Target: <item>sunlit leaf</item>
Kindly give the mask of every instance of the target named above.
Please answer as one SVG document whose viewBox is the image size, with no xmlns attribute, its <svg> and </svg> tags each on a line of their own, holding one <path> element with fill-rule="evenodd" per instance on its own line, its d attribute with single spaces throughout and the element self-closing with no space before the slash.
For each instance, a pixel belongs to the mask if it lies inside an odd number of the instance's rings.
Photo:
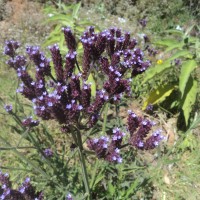
<svg viewBox="0 0 200 200">
<path fill-rule="evenodd" d="M 169 59 L 168 61 L 164 61 L 162 64 L 158 64 L 154 66 L 149 68 L 145 73 L 145 77 L 142 83 L 142 85 L 147 82 L 147 81 L 151 79 L 155 76 L 159 74 L 165 70 L 170 68 L 172 67 L 171 62 Z"/>
<path fill-rule="evenodd" d="M 167 97 L 170 95 L 175 88 L 175 86 L 173 85 L 164 85 L 160 86 L 156 89 L 152 91 L 149 95 L 147 99 L 144 103 L 143 106 L 143 110 L 147 108 L 146 107 L 150 104 L 157 104 L 163 102 L 166 98 Z"/>
<path fill-rule="evenodd" d="M 177 40 L 175 39 L 161 39 L 163 40 L 158 40 L 154 42 L 154 44 L 162 46 L 164 46 L 168 47 L 173 45 L 177 43 Z"/>
<path fill-rule="evenodd" d="M 94 79 L 92 74 L 90 72 L 90 74 L 87 81 L 89 83 L 91 83 L 91 93 L 93 97 L 96 96 L 96 83 Z"/>
<path fill-rule="evenodd" d="M 192 71 L 197 67 L 197 64 L 195 60 L 189 60 L 185 62 L 184 62 L 181 69 L 181 73 L 179 77 L 179 88 L 181 92 L 182 97 L 183 97 L 185 90 L 186 85 L 190 76 Z"/>
<path fill-rule="evenodd" d="M 185 45 L 183 41 L 182 42 L 176 41 L 177 42 L 171 45 L 166 48 L 165 52 L 167 52 L 171 51 L 175 49 L 182 49 L 184 46 Z"/>
<path fill-rule="evenodd" d="M 194 104 L 196 99 L 197 93 L 197 88 L 198 90 L 197 85 L 198 87 L 197 82 L 196 80 L 195 80 L 190 76 L 187 82 L 186 89 L 185 87 L 185 91 L 182 101 L 182 108 L 185 120 L 186 125 L 187 127 L 188 123 L 191 111 L 192 111 L 192 107 Z"/>
</svg>

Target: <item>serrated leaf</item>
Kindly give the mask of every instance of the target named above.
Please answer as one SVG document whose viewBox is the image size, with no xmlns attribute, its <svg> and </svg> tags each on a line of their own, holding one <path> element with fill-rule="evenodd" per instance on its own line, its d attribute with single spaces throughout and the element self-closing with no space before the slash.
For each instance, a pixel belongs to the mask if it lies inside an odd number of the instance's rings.
<svg viewBox="0 0 200 200">
<path fill-rule="evenodd" d="M 195 80 L 190 76 L 186 86 L 184 96 L 182 100 L 182 108 L 185 120 L 186 125 L 187 127 L 188 123 L 191 111 L 192 111 L 192 107 L 194 104 L 196 100 L 197 92 L 197 87 L 198 85 L 196 80 Z"/>
<path fill-rule="evenodd" d="M 181 71 L 179 79 L 179 89 L 181 92 L 182 97 L 183 97 L 185 90 L 186 85 L 190 76 L 192 71 L 197 67 L 197 64 L 195 60 L 189 60 L 185 62 L 182 65 Z"/>
<path fill-rule="evenodd" d="M 144 81 L 143 79 L 142 85 L 148 81 L 148 80 L 153 78 L 155 76 L 167 69 L 168 69 L 172 67 L 171 62 L 169 59 L 168 61 L 164 61 L 162 64 L 158 64 L 153 67 L 151 67 L 146 71 L 144 77 L 145 75 Z"/>
<path fill-rule="evenodd" d="M 169 96 L 175 88 L 175 86 L 173 85 L 164 85 L 160 86 L 156 89 L 152 91 L 149 95 L 149 96 L 145 102 L 144 101 L 143 108 L 142 107 L 143 111 L 149 104 L 157 104 L 162 102 L 166 99 L 165 98 Z"/>
</svg>

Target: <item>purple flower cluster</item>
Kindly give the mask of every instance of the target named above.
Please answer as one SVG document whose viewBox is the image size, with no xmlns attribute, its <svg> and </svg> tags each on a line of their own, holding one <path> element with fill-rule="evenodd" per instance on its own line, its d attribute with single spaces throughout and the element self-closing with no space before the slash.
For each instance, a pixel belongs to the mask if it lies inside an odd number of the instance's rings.
<svg viewBox="0 0 200 200">
<path fill-rule="evenodd" d="M 11 113 L 13 108 L 12 105 L 5 105 L 4 108 L 6 111 L 6 112 Z"/>
<path fill-rule="evenodd" d="M 19 188 L 18 190 L 13 189 L 11 188 L 12 186 L 10 179 L 9 181 L 9 176 L 6 172 L 5 174 L 0 171 L 0 183 L 1 187 L 0 192 L 0 200 L 14 200 L 18 199 L 23 200 L 41 200 L 44 198 L 42 192 L 36 192 L 34 188 L 31 184 L 30 182 L 30 178 L 26 178 L 25 180 Z"/>
<path fill-rule="evenodd" d="M 145 18 L 140 20 L 139 21 L 140 24 L 143 28 L 146 27 L 147 23 L 147 19 Z"/>
<path fill-rule="evenodd" d="M 122 142 L 123 138 L 125 135 L 125 133 L 121 131 L 120 130 L 119 128 L 115 128 L 114 130 L 113 128 L 113 133 L 112 138 L 107 137 L 103 136 L 99 138 L 91 139 L 87 140 L 87 145 L 89 149 L 94 151 L 98 158 L 102 158 L 110 162 L 115 163 L 121 163 L 122 161 L 122 159 L 119 153 L 120 153 L 120 149 Z"/>
<path fill-rule="evenodd" d="M 33 121 L 32 116 L 31 116 L 27 118 L 22 121 L 23 126 L 27 127 L 31 127 L 38 126 L 39 125 L 39 121 L 38 120 L 34 120 Z"/>
<path fill-rule="evenodd" d="M 19 42 L 14 41 L 12 40 L 8 41 L 6 41 L 5 45 L 6 44 L 4 48 L 4 54 L 10 56 L 12 58 L 14 58 L 16 49 L 18 49 L 20 45 Z"/>
<path fill-rule="evenodd" d="M 72 195 L 70 193 L 66 196 L 66 200 L 73 200 Z"/>
<path fill-rule="evenodd" d="M 130 32 L 122 33 L 121 29 L 113 28 L 97 33 L 94 32 L 94 27 L 90 27 L 86 30 L 81 38 L 81 42 L 84 50 L 83 55 L 82 68 L 82 72 L 75 74 L 75 67 L 78 67 L 76 48 L 77 44 L 76 40 L 70 28 L 66 26 L 63 30 L 67 46 L 69 51 L 63 59 L 58 45 L 49 46 L 56 76 L 55 78 L 51 73 L 50 59 L 46 58 L 44 54 L 38 46 L 28 46 L 26 50 L 29 60 L 33 62 L 35 66 L 35 78 L 30 77 L 27 66 L 27 57 L 16 54 L 16 50 L 19 46 L 19 42 L 7 41 L 5 47 L 5 54 L 11 57 L 7 62 L 10 67 L 14 68 L 21 82 L 20 86 L 17 91 L 33 102 L 33 106 L 36 115 L 45 120 L 54 119 L 62 125 L 62 130 L 69 131 L 69 127 L 72 125 L 80 126 L 83 121 L 88 123 L 80 127 L 91 127 L 96 124 L 100 115 L 100 111 L 104 104 L 108 102 L 113 103 L 119 102 L 124 93 L 130 96 L 130 80 L 125 73 L 129 70 L 132 77 L 144 72 L 150 66 L 150 62 L 144 59 L 144 54 L 140 48 L 136 48 L 137 42 L 135 39 L 130 37 Z M 96 92 L 96 96 L 92 99 L 91 90 L 91 86 L 88 82 L 87 78 L 92 70 L 102 73 L 103 77 L 102 82 L 102 88 L 98 88 Z M 25 126 L 33 126 L 38 123 L 29 118 L 23 122 Z"/>
<path fill-rule="evenodd" d="M 130 134 L 129 138 L 128 139 L 128 143 L 124 145 L 123 146 L 122 141 L 125 135 L 125 133 L 120 131 L 120 129 L 118 128 L 113 129 L 113 133 L 112 138 L 107 137 L 103 136 L 100 138 L 96 138 L 87 140 L 87 145 L 89 149 L 94 151 L 98 158 L 102 158 L 110 162 L 118 163 L 122 163 L 122 159 L 119 153 L 122 148 L 128 145 L 141 150 L 148 150 L 153 149 L 159 145 L 160 141 L 164 139 L 164 136 L 160 133 L 163 133 L 161 129 L 154 131 L 151 135 L 149 134 L 152 128 L 155 124 L 155 122 L 149 120 L 138 116 L 133 112 L 130 110 L 127 112 L 129 113 L 128 120 L 128 126 L 127 128 Z"/>
<path fill-rule="evenodd" d="M 150 61 L 144 61 L 144 54 L 139 48 L 135 48 L 137 44 L 136 38 L 131 39 L 130 35 L 131 34 L 127 32 L 123 34 L 121 30 L 116 28 L 112 28 L 108 30 L 103 31 L 99 33 L 95 33 L 93 27 L 91 27 L 82 35 L 81 40 L 84 49 L 83 60 L 83 76 L 85 79 L 93 66 L 94 61 L 100 61 L 101 65 L 101 71 L 108 75 L 110 81 L 107 84 L 112 82 L 117 84 L 125 84 L 120 82 L 122 78 L 123 74 L 129 69 L 133 70 L 132 71 L 132 76 L 139 74 L 146 70 L 150 65 Z M 105 52 L 109 56 L 107 57 L 105 56 Z M 115 76 L 111 76 L 112 73 Z M 110 76 L 113 78 L 110 80 Z"/>
<path fill-rule="evenodd" d="M 43 153 L 46 158 L 49 158 L 53 156 L 53 152 L 51 148 L 47 148 L 43 150 Z"/>
<path fill-rule="evenodd" d="M 162 130 L 159 130 L 161 129 L 154 131 L 149 137 L 149 133 L 152 128 L 155 124 L 155 122 L 149 120 L 138 116 L 135 113 L 130 110 L 127 112 L 129 113 L 128 120 L 128 130 L 130 133 L 130 135 L 129 144 L 134 147 L 138 149 L 144 150 L 148 150 L 153 149 L 158 146 L 159 142 L 165 138 L 163 137 L 165 136 L 161 135 Z"/>
</svg>

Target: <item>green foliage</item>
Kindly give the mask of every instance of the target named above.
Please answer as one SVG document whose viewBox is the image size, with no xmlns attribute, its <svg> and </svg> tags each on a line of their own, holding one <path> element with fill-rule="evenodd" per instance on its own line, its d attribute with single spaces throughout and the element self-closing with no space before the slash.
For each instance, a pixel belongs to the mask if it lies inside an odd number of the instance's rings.
<svg viewBox="0 0 200 200">
<path fill-rule="evenodd" d="M 66 5 L 63 3 L 59 3 L 61 4 L 57 4 L 58 8 L 55 8 L 51 6 L 47 6 L 44 10 L 44 13 L 48 15 L 48 19 L 45 22 L 45 24 L 52 24 L 53 27 L 51 32 L 49 36 L 44 43 L 43 46 L 46 46 L 51 45 L 56 43 L 59 45 L 61 52 L 67 52 L 67 48 L 65 44 L 64 36 L 61 31 L 62 27 L 66 27 L 67 26 L 71 27 L 77 38 L 79 38 L 84 30 L 86 29 L 86 27 L 94 25 L 89 21 L 85 19 L 80 19 L 80 9 L 81 3 Z M 80 52 L 82 51 L 82 47 L 78 44 L 78 51 Z M 94 27 L 97 29 L 98 31 L 98 27 Z"/>
<path fill-rule="evenodd" d="M 177 30 L 170 30 L 166 32 L 170 34 L 167 39 L 162 39 L 154 42 L 156 43 L 154 44 L 164 47 L 164 54 L 168 55 L 170 54 L 169 58 L 165 59 L 162 64 L 157 64 L 148 70 L 146 72 L 145 77 L 142 84 L 149 82 L 153 79 L 159 78 L 161 85 L 156 87 L 149 95 L 147 99 L 144 104 L 144 110 L 148 104 L 156 104 L 165 101 L 166 97 L 173 93 L 171 91 L 176 90 L 179 94 L 172 100 L 171 105 L 168 102 L 168 106 L 166 109 L 172 108 L 175 106 L 179 108 L 180 116 L 182 112 L 185 120 L 185 125 L 188 126 L 191 113 L 194 105 L 195 105 L 198 89 L 197 85 L 200 78 L 193 72 L 198 68 L 200 58 L 198 53 L 200 48 L 199 41 L 197 37 L 193 37 L 189 35 L 192 30 L 195 26 L 193 26 L 184 32 Z M 174 70 L 178 69 L 172 76 L 170 76 L 170 70 Z M 166 81 L 164 85 L 162 83 L 162 78 Z M 173 80 L 174 75 L 178 78 Z M 182 63 L 176 63 L 177 61 Z M 167 76 L 167 79 L 163 78 Z"/>
<path fill-rule="evenodd" d="M 159 32 L 167 28 L 173 27 L 179 23 L 179 25 L 184 24 L 187 20 L 191 18 L 187 8 L 184 4 L 184 0 L 178 0 L 175 2 L 172 0 L 165 1 L 149 0 L 107 0 L 82 0 L 83 4 L 91 6 L 91 8 L 95 9 L 99 12 L 109 13 L 115 15 L 125 18 L 127 18 L 132 21 L 136 22 L 142 18 L 147 17 L 148 23 L 148 28 L 154 31 Z"/>
</svg>

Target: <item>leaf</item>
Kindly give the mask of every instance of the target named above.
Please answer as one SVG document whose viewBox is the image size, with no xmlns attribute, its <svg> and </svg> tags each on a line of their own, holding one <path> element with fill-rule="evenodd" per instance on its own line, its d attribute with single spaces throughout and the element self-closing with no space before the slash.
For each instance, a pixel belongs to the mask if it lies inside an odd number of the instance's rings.
<svg viewBox="0 0 200 200">
<path fill-rule="evenodd" d="M 190 115 L 191 110 L 192 112 L 192 107 L 194 104 L 196 99 L 198 86 L 196 79 L 195 81 L 190 75 L 190 77 L 187 83 L 187 87 L 186 85 L 184 96 L 182 100 L 182 108 L 185 120 L 186 125 L 187 127 L 189 119 Z"/>
<path fill-rule="evenodd" d="M 184 46 L 185 45 L 183 41 L 180 42 L 176 41 L 177 42 L 167 47 L 165 52 L 167 52 L 171 51 L 175 49 L 182 49 Z"/>
<path fill-rule="evenodd" d="M 168 60 L 172 61 L 172 60 L 183 57 L 187 58 L 193 55 L 189 52 L 191 51 L 185 50 L 179 50 L 175 52 Z"/>
<path fill-rule="evenodd" d="M 164 39 L 160 40 L 159 40 L 155 42 L 154 43 L 154 44 L 162 46 L 164 46 L 168 47 L 173 45 L 177 43 L 177 40 L 175 39 Z"/>
<path fill-rule="evenodd" d="M 58 42 L 58 38 L 57 37 L 53 37 L 48 39 L 43 43 L 43 45 L 41 46 L 46 47 L 50 45 L 54 44 Z"/>
<path fill-rule="evenodd" d="M 195 60 L 191 60 L 184 62 L 181 69 L 181 73 L 179 79 L 179 89 L 181 92 L 182 97 L 183 97 L 185 90 L 186 85 L 190 76 L 192 71 L 197 67 L 197 64 Z"/>
<path fill-rule="evenodd" d="M 91 187 L 95 188 L 95 186 L 105 177 L 104 173 L 103 175 L 97 177 L 95 181 L 93 186 Z"/>
<path fill-rule="evenodd" d="M 194 149 L 195 145 L 197 142 L 195 136 L 190 132 L 186 135 L 185 139 L 180 143 L 182 144 L 179 144 L 178 148 L 183 151 L 184 151 L 184 150 L 189 148 L 190 149 Z"/>
<path fill-rule="evenodd" d="M 91 83 L 91 94 L 93 97 L 96 96 L 96 83 L 94 79 L 92 74 L 90 72 L 90 74 L 87 81 L 89 83 Z"/>
<path fill-rule="evenodd" d="M 65 15 L 61 14 L 59 14 L 48 18 L 47 21 L 48 22 L 55 22 L 64 21 L 70 23 L 72 21 L 72 17 L 70 16 Z"/>
<path fill-rule="evenodd" d="M 196 25 L 194 24 L 192 25 L 188 28 L 187 28 L 185 32 L 184 37 L 187 37 L 194 27 Z"/>
<path fill-rule="evenodd" d="M 148 80 L 153 78 L 155 76 L 167 69 L 171 68 L 172 67 L 171 62 L 169 59 L 168 61 L 164 61 L 162 64 L 158 64 L 153 67 L 151 67 L 148 69 L 147 70 L 144 75 L 145 77 L 142 83 L 142 85 L 148 81 Z"/>
<path fill-rule="evenodd" d="M 200 124 L 200 114 L 199 116 L 196 112 L 193 120 L 193 121 L 190 126 L 189 129 L 191 130 L 197 128 Z"/>
<path fill-rule="evenodd" d="M 127 199 L 131 196 L 129 195 L 133 195 L 135 192 L 136 187 L 137 188 L 139 181 L 136 179 L 130 186 L 128 190 L 127 189 L 125 198 Z"/>
<path fill-rule="evenodd" d="M 111 196 L 113 196 L 115 192 L 115 188 L 110 181 L 109 183 L 108 181 L 108 191 Z"/>
<path fill-rule="evenodd" d="M 143 110 L 150 104 L 157 104 L 162 102 L 166 99 L 165 98 L 169 96 L 175 88 L 175 86 L 173 85 L 165 85 L 163 86 L 164 85 L 160 86 L 155 90 L 152 91 L 149 95 L 148 99 L 144 102 L 142 110 L 143 108 Z"/>
<path fill-rule="evenodd" d="M 76 20 L 78 17 L 78 12 L 80 8 L 81 4 L 81 2 L 79 2 L 79 3 L 75 5 L 73 9 L 72 15 Z"/>
<path fill-rule="evenodd" d="M 163 32 L 166 33 L 170 33 L 176 35 L 183 36 L 183 31 L 175 29 L 170 29 L 172 30 L 167 30 Z"/>
</svg>

